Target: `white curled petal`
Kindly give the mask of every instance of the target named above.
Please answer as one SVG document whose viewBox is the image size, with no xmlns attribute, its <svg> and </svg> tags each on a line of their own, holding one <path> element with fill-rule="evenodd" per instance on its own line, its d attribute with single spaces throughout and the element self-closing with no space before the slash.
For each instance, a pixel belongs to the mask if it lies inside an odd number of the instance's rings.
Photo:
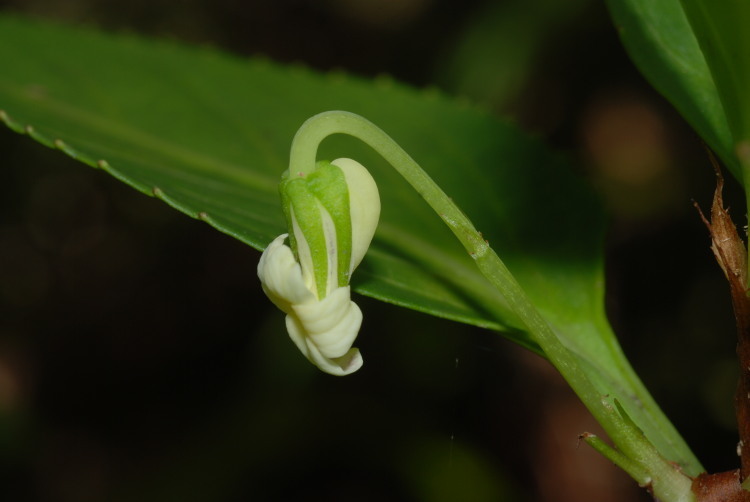
<svg viewBox="0 0 750 502">
<path fill-rule="evenodd" d="M 307 331 L 313 334 L 325 333 L 341 323 L 341 321 L 349 315 L 350 306 L 352 303 L 350 299 L 350 288 L 346 286 L 334 289 L 324 300 L 309 304 L 302 304 L 293 306 L 294 312 L 303 322 Z"/>
<path fill-rule="evenodd" d="M 274 304 L 284 312 L 290 313 L 292 305 L 309 303 L 315 301 L 315 296 L 306 286 L 299 263 L 295 260 L 292 250 L 283 243 L 288 234 L 283 234 L 271 242 L 262 255 L 258 265 L 258 275 L 260 279 L 265 293 Z"/>
<path fill-rule="evenodd" d="M 286 320 L 287 331 L 295 344 L 306 357 L 323 371 L 336 375 L 344 375 L 356 371 L 363 362 L 358 350 L 351 347 L 359 331 L 362 321 L 362 313 L 356 304 L 350 300 L 350 287 L 343 287 L 337 289 L 323 300 L 300 305 L 292 305 Z"/>
<path fill-rule="evenodd" d="M 363 364 L 363 359 L 358 348 L 352 348 L 342 357 L 330 359 L 333 364 L 324 371 L 337 376 L 344 376 L 355 372 L 361 368 Z"/>
<path fill-rule="evenodd" d="M 318 347 L 307 334 L 304 329 L 298 318 L 293 315 L 288 315 L 286 319 L 286 325 L 290 337 L 308 360 L 324 372 L 337 376 L 342 376 L 350 374 L 358 370 L 363 364 L 363 360 L 359 351 L 357 348 L 352 348 L 339 357 L 327 357 L 323 355 Z"/>
<path fill-rule="evenodd" d="M 368 170 L 358 162 L 347 158 L 341 158 L 330 162 L 341 169 L 345 177 L 350 197 L 350 210 L 352 226 L 352 251 L 349 274 L 359 265 L 365 255 L 374 235 L 379 219 L 381 205 L 377 185 Z"/>
<path fill-rule="evenodd" d="M 343 287 L 336 290 L 322 301 L 316 303 L 296 306 L 291 306 L 304 327 L 310 339 L 326 358 L 334 358 L 343 356 L 351 347 L 359 331 L 362 321 L 362 313 L 358 306 L 350 300 L 349 287 Z"/>
<path fill-rule="evenodd" d="M 314 364 L 327 373 L 339 376 L 347 375 L 359 369 L 364 364 L 359 350 L 351 347 L 358 333 L 362 320 L 362 312 L 350 299 L 350 290 L 348 286 L 335 289 L 323 301 L 318 301 L 314 293 L 306 286 L 300 265 L 296 261 L 290 248 L 283 243 L 288 234 L 283 234 L 272 241 L 263 253 L 258 266 L 258 274 L 264 291 L 274 304 L 287 314 L 286 321 L 287 330 L 291 339 L 302 353 Z"/>
<path fill-rule="evenodd" d="M 312 361 L 310 350 L 310 344 L 307 338 L 307 333 L 298 317 L 292 313 L 286 316 L 285 322 L 288 334 L 291 339 L 303 355 Z"/>
<path fill-rule="evenodd" d="M 297 252 L 304 282 L 307 288 L 314 292 L 318 289 L 315 285 L 314 268 L 311 251 L 307 241 L 298 224 L 293 208 L 290 208 L 291 219 L 292 223 L 292 231 L 295 237 L 297 244 Z"/>
</svg>

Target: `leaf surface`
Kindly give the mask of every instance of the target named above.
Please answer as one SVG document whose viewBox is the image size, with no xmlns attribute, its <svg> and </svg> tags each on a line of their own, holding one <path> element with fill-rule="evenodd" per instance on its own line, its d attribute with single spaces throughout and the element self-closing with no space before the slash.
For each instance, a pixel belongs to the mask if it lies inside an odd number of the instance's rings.
<svg viewBox="0 0 750 502">
<path fill-rule="evenodd" d="M 92 166 L 100 167 L 146 194 L 155 195 L 188 215 L 201 219 L 260 250 L 285 229 L 277 189 L 295 130 L 310 116 L 329 109 L 343 109 L 367 117 L 394 137 L 462 207 L 515 270 L 521 282 L 543 291 L 544 303 L 574 306 L 579 313 L 598 305 L 601 288 L 600 258 L 601 212 L 589 193 L 571 176 L 565 162 L 509 124 L 431 91 L 416 91 L 384 79 L 374 85 L 342 74 L 319 75 L 300 67 L 284 68 L 265 61 L 237 59 L 208 49 L 188 49 L 173 44 L 147 42 L 131 36 L 108 37 L 97 33 L 7 18 L 0 20 L 0 62 L 5 70 L 0 75 L 0 109 L 7 124 Z M 353 280 L 357 292 L 462 322 L 509 331 L 525 345 L 531 344 L 515 327 L 512 317 L 498 318 L 495 305 L 504 302 L 489 286 L 445 226 L 403 180 L 373 152 L 352 138 L 333 137 L 322 145 L 321 158 L 353 157 L 367 165 L 382 188 L 383 217 L 372 249 Z"/>
</svg>

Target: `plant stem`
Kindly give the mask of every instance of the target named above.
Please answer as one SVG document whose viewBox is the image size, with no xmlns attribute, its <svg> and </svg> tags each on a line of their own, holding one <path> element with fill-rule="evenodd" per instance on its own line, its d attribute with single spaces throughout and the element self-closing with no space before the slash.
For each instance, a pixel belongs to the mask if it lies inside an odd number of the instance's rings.
<svg viewBox="0 0 750 502">
<path fill-rule="evenodd" d="M 728 276 L 737 325 L 738 338 L 737 351 L 740 368 L 740 377 L 735 399 L 736 415 L 738 424 L 740 456 L 741 460 L 740 478 L 744 489 L 750 493 L 750 323 L 750 299 L 748 295 L 750 291 L 750 275 L 748 271 L 748 254 L 744 241 L 738 237 L 739 245 L 745 252 L 740 278 L 742 282 L 736 285 L 737 278 L 733 279 Z M 748 186 L 750 182 L 750 140 L 739 141 L 736 147 L 736 153 L 743 170 L 746 197 L 750 197 Z M 717 162 L 713 161 L 721 184 L 717 184 L 716 196 L 723 211 L 723 202 L 721 198 L 721 190 L 723 183 Z M 736 231 L 733 223 L 727 214 L 732 227 Z"/>
<path fill-rule="evenodd" d="M 748 298 L 748 285 L 747 250 L 728 211 L 724 206 L 723 195 L 724 180 L 718 162 L 712 154 L 710 158 L 716 172 L 717 180 L 709 221 L 698 208 L 701 217 L 711 236 L 712 244 L 711 248 L 729 284 L 731 297 L 736 323 L 738 340 L 736 349 L 740 367 L 740 376 L 735 398 L 735 403 L 739 437 L 738 453 L 741 460 L 740 481 L 746 480 L 750 474 L 750 298 Z"/>
<path fill-rule="evenodd" d="M 307 120 L 295 135 L 290 154 L 290 174 L 303 175 L 314 168 L 319 144 L 327 136 L 340 133 L 354 136 L 369 145 L 399 172 L 425 200 L 453 232 L 486 278 L 503 296 L 533 338 L 601 425 L 621 452 L 649 473 L 655 496 L 664 501 L 691 500 L 690 480 L 666 461 L 635 425 L 613 406 L 606 396 L 602 396 L 584 371 L 576 356 L 567 349 L 541 314 L 534 306 L 506 266 L 466 216 L 417 163 L 381 129 L 358 115 L 341 111 L 323 112 Z"/>
<path fill-rule="evenodd" d="M 642 486 L 647 486 L 651 481 L 650 473 L 640 465 L 606 443 L 602 439 L 595 435 L 590 433 L 583 433 L 579 438 L 615 464 L 627 473 Z"/>
</svg>

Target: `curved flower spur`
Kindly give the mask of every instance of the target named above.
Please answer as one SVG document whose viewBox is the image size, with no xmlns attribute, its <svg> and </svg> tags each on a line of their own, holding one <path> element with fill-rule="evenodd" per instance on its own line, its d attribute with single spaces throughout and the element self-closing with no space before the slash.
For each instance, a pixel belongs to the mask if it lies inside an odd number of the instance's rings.
<svg viewBox="0 0 750 502">
<path fill-rule="evenodd" d="M 352 373 L 362 366 L 363 361 L 358 349 L 351 347 L 360 329 L 363 314 L 350 297 L 349 281 L 352 273 L 362 260 L 370 244 L 379 220 L 380 202 L 377 186 L 367 169 L 354 160 L 341 158 L 332 162 L 320 161 L 308 174 L 284 172 L 280 186 L 282 205 L 290 233 L 280 235 L 264 251 L 258 265 L 258 274 L 264 291 L 271 301 L 286 314 L 286 327 L 291 339 L 311 362 L 327 373 L 340 376 Z M 283 244 L 288 236 L 291 246 Z"/>
</svg>

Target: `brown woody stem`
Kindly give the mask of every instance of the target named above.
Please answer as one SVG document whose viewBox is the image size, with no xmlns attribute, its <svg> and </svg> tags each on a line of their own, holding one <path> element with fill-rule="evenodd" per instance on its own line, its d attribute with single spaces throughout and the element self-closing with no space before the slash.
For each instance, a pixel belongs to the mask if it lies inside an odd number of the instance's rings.
<svg viewBox="0 0 750 502">
<path fill-rule="evenodd" d="M 750 502 L 750 492 L 743 490 L 740 484 L 739 477 L 739 470 L 735 470 L 714 474 L 702 474 L 693 480 L 692 490 L 696 497 L 697 502 Z"/>
<path fill-rule="evenodd" d="M 724 181 L 715 158 L 710 156 L 717 175 L 717 184 L 711 210 L 711 221 L 707 220 L 699 208 L 700 215 L 710 232 L 712 243 L 711 248 L 729 283 L 732 302 L 736 320 L 738 338 L 737 351 L 740 367 L 740 377 L 735 400 L 739 436 L 738 453 L 741 459 L 741 468 L 737 471 L 711 475 L 704 474 L 697 478 L 692 488 L 700 501 L 724 500 L 731 501 L 750 500 L 750 492 L 744 491 L 740 486 L 743 481 L 750 476 L 750 299 L 748 295 L 747 251 L 743 242 L 723 203 L 722 193 Z M 730 486 L 738 492 L 728 498 L 712 498 L 719 492 L 724 492 Z M 717 492 L 709 496 L 710 487 L 715 485 Z"/>
</svg>

